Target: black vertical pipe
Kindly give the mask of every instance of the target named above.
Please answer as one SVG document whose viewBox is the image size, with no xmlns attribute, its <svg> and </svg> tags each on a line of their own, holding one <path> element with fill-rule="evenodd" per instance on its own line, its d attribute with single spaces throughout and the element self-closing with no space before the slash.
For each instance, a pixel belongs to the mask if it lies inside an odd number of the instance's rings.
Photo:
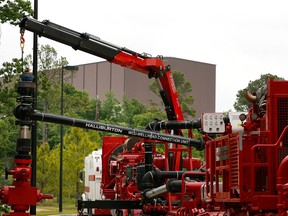
<svg viewBox="0 0 288 216">
<path fill-rule="evenodd" d="M 31 152 L 32 160 L 31 169 L 32 167 L 31 185 L 32 187 L 36 187 L 36 168 L 37 150 L 36 152 L 37 146 L 37 121 L 34 121 L 34 124 L 32 125 L 31 132 Z M 37 111 L 37 83 L 38 57 L 37 53 L 38 49 L 38 37 L 36 33 L 34 33 L 33 36 L 33 68 L 34 82 L 36 85 L 34 95 L 33 109 Z M 38 20 L 38 0 L 34 0 L 34 18 Z M 30 215 L 36 215 L 36 206 L 31 206 L 30 209 Z"/>
<path fill-rule="evenodd" d="M 153 147 L 151 143 L 146 143 L 148 142 L 144 143 L 145 155 L 145 173 L 150 172 L 148 171 L 152 171 L 153 162 L 153 158 L 152 151 Z"/>
</svg>

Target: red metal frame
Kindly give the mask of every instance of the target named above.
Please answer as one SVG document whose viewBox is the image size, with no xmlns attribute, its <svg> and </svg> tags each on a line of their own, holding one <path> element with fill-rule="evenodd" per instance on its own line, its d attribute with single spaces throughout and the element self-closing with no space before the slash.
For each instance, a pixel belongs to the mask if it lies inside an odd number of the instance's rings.
<svg viewBox="0 0 288 216">
<path fill-rule="evenodd" d="M 241 209 L 251 212 L 275 212 L 276 209 L 281 214 L 287 211 L 287 187 L 288 167 L 287 156 L 280 158 L 280 155 L 287 155 L 288 143 L 287 135 L 288 129 L 287 122 L 288 124 L 288 81 L 268 80 L 268 91 L 266 105 L 266 114 L 255 122 L 252 118 L 252 114 L 258 113 L 255 106 L 250 109 L 247 120 L 243 125 L 245 131 L 241 132 L 231 133 L 213 140 L 206 142 L 206 155 L 207 179 L 206 184 L 210 188 L 206 191 L 207 201 L 212 203 L 216 206 L 224 211 L 228 208 L 233 208 L 238 211 Z M 280 175 L 280 180 L 275 178 Z"/>
<path fill-rule="evenodd" d="M 101 187 L 105 198 L 116 200 L 141 200 L 141 191 L 136 186 L 136 167 L 141 163 L 145 163 L 145 151 L 142 143 L 148 142 L 148 140 L 141 140 L 137 143 L 134 146 L 131 150 L 126 150 L 125 147 L 121 153 L 120 151 L 116 160 L 111 161 L 111 155 L 115 150 L 121 146 L 123 146 L 128 137 L 122 136 L 108 136 L 103 138 L 102 149 L 102 182 Z M 169 202 L 167 206 L 160 206 L 144 205 L 143 209 L 147 213 L 156 211 L 159 213 L 177 211 L 177 209 L 172 205 L 172 201 L 175 200 L 181 199 L 181 193 L 175 194 L 167 193 L 163 195 Z M 184 157 L 182 167 L 188 170 L 199 169 L 201 165 L 200 159 L 192 158 L 192 148 L 188 147 L 187 149 L 173 149 L 169 148 L 169 151 L 177 152 L 178 151 L 187 151 L 188 155 L 186 159 Z M 156 146 L 158 142 L 154 141 L 153 154 L 154 155 L 153 166 L 160 170 L 168 170 L 168 150 L 163 154 L 156 151 Z M 126 176 L 128 169 L 132 170 L 131 177 Z M 140 215 L 142 211 L 134 210 L 134 215 Z M 191 185 L 188 185 L 186 193 L 191 191 Z M 168 143 L 165 143 L 166 148 L 168 148 Z M 200 173 L 203 175 L 206 173 L 202 172 Z M 111 169 L 114 172 L 111 174 Z"/>
</svg>

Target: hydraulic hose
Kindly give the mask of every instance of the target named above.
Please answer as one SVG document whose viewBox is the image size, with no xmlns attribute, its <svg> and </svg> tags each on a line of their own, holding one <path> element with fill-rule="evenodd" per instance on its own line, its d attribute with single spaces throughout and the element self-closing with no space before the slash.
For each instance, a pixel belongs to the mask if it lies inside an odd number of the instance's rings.
<svg viewBox="0 0 288 216">
<path fill-rule="evenodd" d="M 196 121 L 190 120 L 192 121 L 155 121 L 151 123 L 150 122 L 146 128 L 146 129 L 158 131 L 166 129 L 193 129 L 193 128 L 197 129 L 201 128 L 201 120 Z"/>
<path fill-rule="evenodd" d="M 183 174 L 187 173 L 184 171 L 166 171 L 154 170 L 152 171 L 146 172 L 146 173 L 143 178 L 141 183 L 141 187 L 143 190 L 147 189 L 154 188 L 158 187 L 165 179 L 181 179 Z M 188 172 L 190 173 L 186 174 L 186 177 L 190 177 L 191 179 L 195 179 L 199 180 L 204 181 L 205 177 L 205 172 L 196 171 L 194 172 Z"/>
</svg>

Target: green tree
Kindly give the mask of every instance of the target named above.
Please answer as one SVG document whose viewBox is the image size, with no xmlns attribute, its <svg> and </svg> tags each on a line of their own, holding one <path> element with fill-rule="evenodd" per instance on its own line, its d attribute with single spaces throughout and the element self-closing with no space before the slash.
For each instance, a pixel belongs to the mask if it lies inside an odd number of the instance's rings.
<svg viewBox="0 0 288 216">
<path fill-rule="evenodd" d="M 58 179 L 59 181 L 58 175 L 54 175 L 59 172 L 59 148 L 58 148 L 51 150 L 49 145 L 47 142 L 37 147 L 37 186 L 40 190 L 41 192 L 46 193 L 50 193 L 55 194 L 58 192 L 57 190 L 59 182 Z"/>
<path fill-rule="evenodd" d="M 1 23 L 5 23 L 7 22 L 13 25 L 18 25 L 21 18 L 23 18 L 24 15 L 33 15 L 33 11 L 31 6 L 31 2 L 30 1 L 20 0 L 13 0 L 15 1 L 7 0 L 0 0 L 0 19 Z"/>
<path fill-rule="evenodd" d="M 13 109 L 16 105 L 17 90 L 16 85 L 17 80 L 18 76 L 16 76 L 22 72 L 22 67 L 25 63 L 22 62 L 22 60 L 14 58 L 11 62 L 6 62 L 2 64 L 3 68 L 0 69 L 0 77 L 1 75 L 0 84 L 0 118 L 2 118 L 1 124 L 3 124 L 1 127 L 2 131 L 1 136 L 2 134 L 1 141 L 6 144 L 2 145 L 1 152 L 5 152 L 4 160 L 7 161 L 9 157 L 15 154 L 16 138 L 17 131 L 15 131 L 19 128 L 15 126 L 13 115 Z M 18 25 L 20 20 L 24 15 L 33 15 L 33 12 L 30 1 L 20 0 L 16 0 L 12 1 L 8 0 L 0 0 L 0 23 L 8 23 L 14 25 Z"/>
<path fill-rule="evenodd" d="M 143 104 L 134 98 L 130 99 L 126 96 L 124 96 L 122 102 L 122 107 L 123 113 L 122 111 L 123 119 L 123 120 L 127 126 L 134 126 L 133 118 L 137 115 L 142 114 L 147 112 L 147 107 Z"/>
<path fill-rule="evenodd" d="M 64 115 L 65 115 L 77 118 L 87 119 L 87 110 L 90 110 L 94 108 L 94 104 L 92 100 L 89 98 L 89 94 L 85 91 L 81 91 L 75 88 L 72 84 L 66 83 L 65 82 L 64 89 Z"/>
<path fill-rule="evenodd" d="M 64 97 L 63 106 L 64 116 L 66 116 L 83 119 L 89 119 L 87 116 L 87 109 L 91 110 L 93 106 L 93 101 L 91 101 L 87 92 L 78 90 L 75 87 L 68 83 L 65 83 L 63 90 L 63 99 Z M 56 114 L 60 114 L 61 99 L 60 96 L 61 89 L 59 84 L 54 84 L 54 88 L 47 90 L 47 97 L 49 97 L 47 104 L 48 109 L 49 110 L 45 112 Z M 52 148 L 60 142 L 60 138 L 59 133 L 60 129 L 58 124 L 46 123 L 46 131 L 47 141 Z M 64 134 L 69 130 L 69 127 L 63 126 Z M 43 128 L 42 131 L 39 135 L 40 140 L 42 136 Z M 39 129 L 41 129 L 41 125 L 44 123 L 40 123 Z M 38 99 L 41 100 L 41 97 Z"/>
<path fill-rule="evenodd" d="M 59 113 L 60 107 L 60 84 L 62 72 L 62 66 L 69 64 L 65 57 L 58 57 L 58 53 L 54 48 L 49 45 L 41 45 L 38 51 L 38 68 L 40 72 L 38 74 L 38 79 L 37 83 L 38 87 L 37 95 L 38 99 L 37 109 L 42 111 L 46 113 Z M 40 122 L 38 130 L 42 130 L 42 135 L 38 138 L 44 143 L 48 141 L 49 128 L 47 127 L 51 125 L 45 122 Z M 28 55 L 25 59 L 32 66 L 32 56 Z"/>
<path fill-rule="evenodd" d="M 11 62 L 7 62 L 3 63 L 3 68 L 0 69 L 0 77 L 1 75 L 0 84 L 0 115 L 1 133 L 0 137 L 1 143 L 1 148 L 0 146 L 1 151 L 0 156 L 3 163 L 7 165 L 11 165 L 12 158 L 16 153 L 16 147 L 17 135 L 19 127 L 15 125 L 15 119 L 13 113 L 13 109 L 17 106 L 16 98 L 19 96 L 17 92 L 17 85 L 19 77 L 18 75 L 22 72 L 22 60 L 14 58 Z"/>
<path fill-rule="evenodd" d="M 78 191 L 83 191 L 83 188 L 78 187 L 79 185 L 79 180 L 78 176 L 80 171 L 84 168 L 84 158 L 94 150 L 100 149 L 100 144 L 96 142 L 99 140 L 99 135 L 97 131 L 89 131 L 89 135 L 85 130 L 78 128 L 72 127 L 70 131 L 65 135 L 64 140 L 63 163 L 64 161 L 63 168 L 63 192 L 66 196 L 70 198 Z M 77 198 L 79 196 L 76 194 Z"/>
<path fill-rule="evenodd" d="M 190 116 L 194 117 L 196 112 L 195 109 L 192 108 L 193 102 L 194 104 L 194 99 L 192 95 L 192 86 L 191 82 L 187 81 L 185 78 L 183 73 L 176 71 L 174 71 L 173 74 L 175 84 L 178 94 L 178 95 L 181 105 L 182 110 L 185 117 L 188 118 L 188 116 Z"/>
<path fill-rule="evenodd" d="M 0 84 L 0 115 L 11 115 L 14 107 L 16 106 L 16 97 L 18 96 L 17 89 L 17 84 L 19 80 L 19 76 L 22 71 L 22 61 L 19 59 L 14 58 L 11 62 L 7 62 L 3 63 L 3 68 L 0 69 L 0 77 L 1 75 Z"/>
<path fill-rule="evenodd" d="M 0 166 L 2 167 L 7 166 L 8 168 L 12 168 L 13 166 L 13 157 L 16 153 L 17 134 L 18 132 L 19 127 L 15 125 L 15 121 L 13 116 L 2 116 L 0 119 L 0 126 L 1 130 L 0 137 Z M 4 169 L 0 169 L 0 174 L 4 174 Z"/>
<path fill-rule="evenodd" d="M 191 94 L 192 90 L 192 86 L 191 82 L 187 81 L 184 76 L 184 74 L 178 71 L 173 71 L 173 77 L 174 81 L 177 91 L 182 110 L 184 116 L 186 119 L 189 115 L 190 116 L 194 117 L 196 112 L 192 107 L 194 100 L 194 99 Z M 153 92 L 159 96 L 160 96 L 159 91 L 158 85 L 156 81 L 156 80 L 149 85 L 149 89 Z"/>
<path fill-rule="evenodd" d="M 61 86 L 62 66 L 66 66 L 68 62 L 64 56 L 59 58 L 56 50 L 48 45 L 42 45 L 38 51 L 39 63 L 38 67 L 39 71 L 38 76 L 38 90 L 37 95 L 38 103 L 37 110 L 48 113 L 60 114 Z M 12 62 L 7 62 L 3 63 L 3 68 L 0 69 L 0 75 L 2 79 L 0 79 L 0 116 L 9 116 L 13 117 L 13 109 L 17 106 L 16 97 L 18 96 L 17 89 L 17 84 L 19 80 L 19 76 L 22 72 L 23 68 L 29 68 L 32 64 L 32 55 L 26 55 L 23 64 L 21 59 L 13 59 Z M 64 114 L 72 117 L 85 118 L 86 116 L 86 109 L 93 106 L 91 101 L 87 92 L 77 90 L 76 88 L 65 82 L 64 89 Z M 43 122 L 39 122 L 38 127 L 38 140 L 43 143 L 48 142 L 51 147 L 52 147 L 59 143 L 59 125 Z M 64 70 L 64 76 L 65 80 L 70 78 L 74 75 L 70 71 Z M 14 127 L 14 121 L 9 128 L 14 128 L 18 131 L 18 127 Z M 8 144 L 6 146 L 15 146 L 16 135 L 12 145 Z"/>
<path fill-rule="evenodd" d="M 88 120 L 95 121 L 99 121 L 99 114 L 101 102 L 99 98 L 92 98 L 90 101 L 89 105 L 86 106 L 82 113 L 83 117 L 84 118 Z"/>
<path fill-rule="evenodd" d="M 268 79 L 271 78 L 275 80 L 281 80 L 285 79 L 277 76 L 278 75 L 273 75 L 269 73 L 267 74 L 260 75 L 260 78 L 253 81 L 250 80 L 247 87 L 245 88 L 247 89 L 252 93 L 254 93 L 261 87 L 266 84 Z M 236 100 L 234 104 L 234 108 L 236 111 L 243 112 L 248 111 L 251 106 L 251 102 L 247 101 L 244 96 L 244 89 L 240 89 L 242 90 L 239 90 L 236 96 Z"/>
<path fill-rule="evenodd" d="M 127 126 L 132 127 L 139 127 L 144 128 L 156 118 L 162 117 L 165 118 L 165 113 L 161 112 L 160 109 L 154 106 L 150 108 L 148 108 L 143 104 L 134 98 L 130 99 L 126 96 L 124 96 L 121 102 L 115 96 L 114 92 L 110 91 L 110 92 L 106 93 L 105 98 L 101 103 L 98 100 L 99 106 L 96 106 L 97 102 L 96 100 L 93 100 L 93 110 L 91 109 L 90 113 L 94 113 L 90 116 L 95 116 L 96 111 L 96 107 L 98 107 L 100 115 L 100 121 L 111 124 Z"/>
<path fill-rule="evenodd" d="M 140 113 L 134 116 L 132 121 L 135 128 L 141 128 L 145 129 L 148 125 L 149 123 L 153 122 L 155 118 L 160 119 L 164 119 L 166 118 L 166 114 L 157 107 L 155 106 L 151 106 L 153 107 L 148 108 L 146 112 L 142 113 Z"/>
<path fill-rule="evenodd" d="M 107 92 L 105 96 L 105 101 L 104 99 L 102 103 L 101 101 L 100 110 L 100 121 L 112 124 L 114 124 L 118 125 L 123 122 L 123 117 L 122 106 L 118 99 L 116 97 L 114 93 L 115 92 L 109 91 L 111 92 Z"/>
</svg>

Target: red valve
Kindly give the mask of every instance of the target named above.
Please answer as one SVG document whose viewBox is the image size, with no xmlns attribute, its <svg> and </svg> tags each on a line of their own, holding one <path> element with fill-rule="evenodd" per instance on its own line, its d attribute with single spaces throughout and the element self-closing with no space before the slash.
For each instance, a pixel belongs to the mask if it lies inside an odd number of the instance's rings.
<svg viewBox="0 0 288 216">
<path fill-rule="evenodd" d="M 9 174 L 13 176 L 13 178 L 15 178 L 19 180 L 21 179 L 23 180 L 27 179 L 26 180 L 31 178 L 31 168 L 29 167 L 15 167 L 14 169 L 9 172 Z"/>
<path fill-rule="evenodd" d="M 49 194 L 44 194 L 40 193 L 39 189 L 37 192 L 38 192 L 38 199 L 37 200 L 38 202 L 45 199 L 53 199 L 53 195 Z"/>
<path fill-rule="evenodd" d="M 35 187 L 31 187 L 30 178 L 31 180 L 31 168 L 28 166 L 31 164 L 31 160 L 23 159 L 15 159 L 16 166 L 8 173 L 13 176 L 14 180 L 12 186 L 3 186 L 0 192 L 0 199 L 2 200 L 2 204 L 6 204 L 11 205 L 11 209 L 15 211 L 10 213 L 10 216 L 28 216 L 31 214 L 25 212 L 29 210 L 29 206 L 35 206 L 37 202 L 38 202 L 44 199 L 52 199 L 54 195 L 47 194 L 43 194 Z"/>
</svg>

